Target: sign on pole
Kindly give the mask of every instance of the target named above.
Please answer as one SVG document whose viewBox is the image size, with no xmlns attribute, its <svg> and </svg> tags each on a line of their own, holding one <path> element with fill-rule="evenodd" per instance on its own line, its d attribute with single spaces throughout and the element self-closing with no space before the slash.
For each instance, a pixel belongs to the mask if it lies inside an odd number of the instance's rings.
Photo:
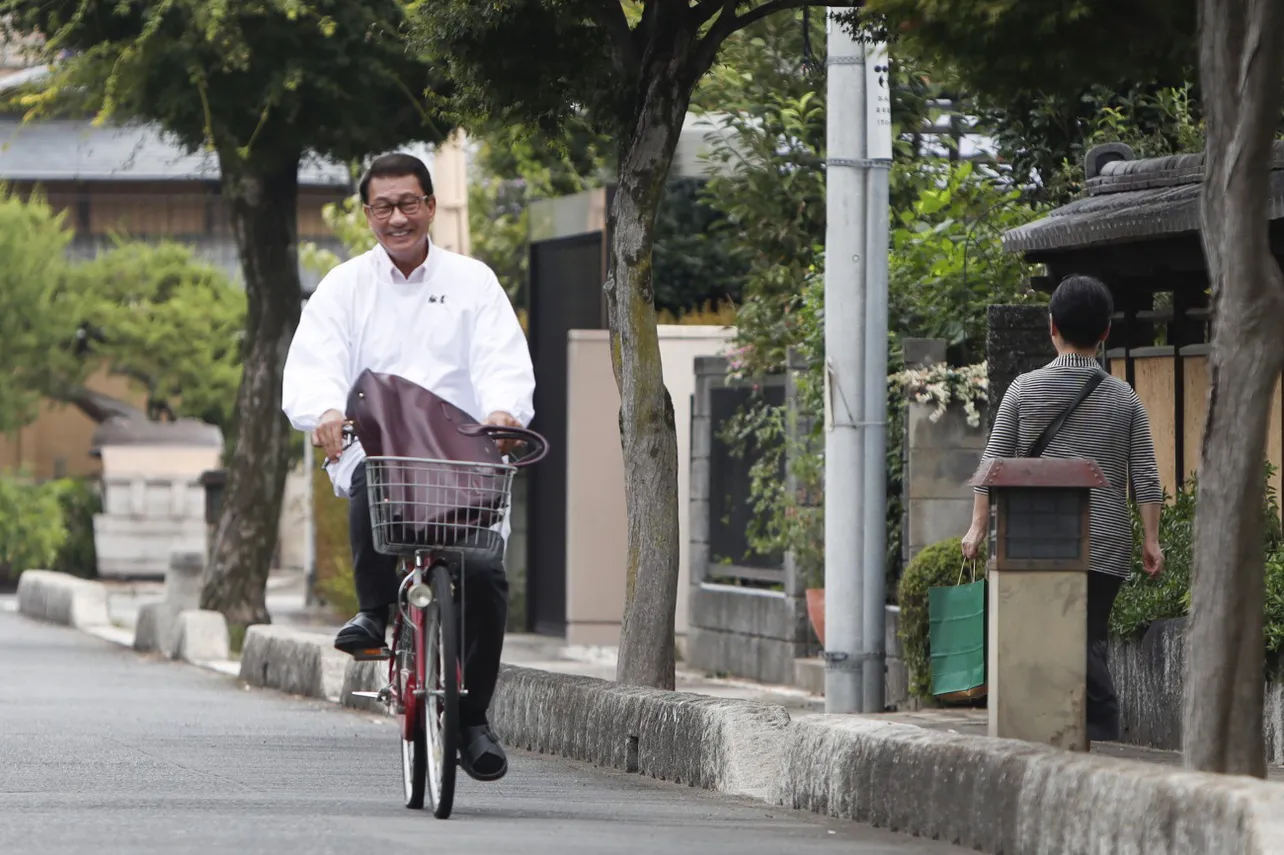
<svg viewBox="0 0 1284 855">
<path fill-rule="evenodd" d="M 866 53 L 865 71 L 866 77 L 866 151 L 868 160 L 892 160 L 892 119 L 890 85 L 890 64 L 887 44 L 865 42 L 864 46 Z"/>
</svg>

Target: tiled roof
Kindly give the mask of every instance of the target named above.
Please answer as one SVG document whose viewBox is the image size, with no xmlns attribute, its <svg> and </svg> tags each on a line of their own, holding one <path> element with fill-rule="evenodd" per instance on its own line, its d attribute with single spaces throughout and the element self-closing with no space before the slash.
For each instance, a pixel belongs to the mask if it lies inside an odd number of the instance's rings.
<svg viewBox="0 0 1284 855">
<path fill-rule="evenodd" d="M 1116 243 L 1150 240 L 1198 232 L 1200 225 L 1200 193 L 1204 170 L 1204 153 L 1155 158 L 1114 160 L 1101 165 L 1097 175 L 1090 168 L 1086 196 L 1054 210 L 1045 217 L 1004 233 L 1003 241 L 1006 250 L 1024 253 L 1049 253 Z M 1274 143 L 1270 181 L 1269 218 L 1284 219 L 1284 142 Z M 1130 155 L 1125 147 L 1111 147 Z"/>
<path fill-rule="evenodd" d="M 88 120 L 63 119 L 34 121 L 25 124 L 17 117 L 0 117 L 0 181 L 216 181 L 219 177 L 217 158 L 206 152 L 189 153 L 154 126 L 142 125 L 96 127 Z M 312 158 L 299 169 L 300 186 L 346 188 L 352 183 L 348 171 L 343 165 Z"/>
</svg>

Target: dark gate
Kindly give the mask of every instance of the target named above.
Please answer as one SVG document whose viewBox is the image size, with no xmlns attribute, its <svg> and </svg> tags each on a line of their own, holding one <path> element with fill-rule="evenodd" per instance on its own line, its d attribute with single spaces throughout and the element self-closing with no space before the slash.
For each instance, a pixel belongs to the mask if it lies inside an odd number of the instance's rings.
<svg viewBox="0 0 1284 855">
<path fill-rule="evenodd" d="M 532 243 L 530 253 L 529 337 L 536 378 L 534 428 L 550 440 L 550 456 L 529 471 L 529 520 L 526 594 L 527 600 L 526 630 L 549 635 L 564 635 L 566 626 L 567 426 L 567 333 L 573 329 L 603 329 L 604 233 L 602 231 Z"/>
</svg>

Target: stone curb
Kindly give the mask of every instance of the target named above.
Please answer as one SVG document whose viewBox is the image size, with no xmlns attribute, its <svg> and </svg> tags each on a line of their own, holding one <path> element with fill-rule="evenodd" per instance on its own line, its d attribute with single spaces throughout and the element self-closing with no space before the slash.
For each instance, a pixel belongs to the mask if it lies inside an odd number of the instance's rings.
<svg viewBox="0 0 1284 855">
<path fill-rule="evenodd" d="M 1284 852 L 1284 787 L 1250 778 L 1189 772 L 1143 762 L 1071 753 L 1029 743 L 959 735 L 855 717 L 819 717 L 792 721 L 782 707 L 616 685 L 606 681 L 505 666 L 491 710 L 491 720 L 502 737 L 516 747 L 707 788 L 967 846 L 982 852 L 1059 855 L 1126 852 L 1235 855 Z"/>
<path fill-rule="evenodd" d="M 18 609 L 21 614 L 44 621 L 86 630 L 92 627 L 110 626 L 106 587 L 101 583 L 78 578 L 65 573 L 43 570 L 27 570 L 19 576 L 18 593 Z"/>
<path fill-rule="evenodd" d="M 270 625 L 253 625 L 247 629 L 241 656 L 240 679 L 252 686 L 271 688 L 294 694 L 340 702 L 347 665 L 351 662 L 351 658 L 334 649 L 329 636 Z"/>
<path fill-rule="evenodd" d="M 230 655 L 230 640 L 227 622 L 223 614 L 216 611 L 191 609 L 180 612 L 177 617 L 175 634 L 176 640 L 173 658 L 195 664 L 215 661 L 220 662 L 228 660 Z"/>
<path fill-rule="evenodd" d="M 503 738 L 514 746 L 727 793 L 766 798 L 781 761 L 784 736 L 790 720 L 785 708 L 646 688 L 624 686 L 593 678 L 555 674 L 505 665 L 491 708 L 490 719 Z"/>
</svg>

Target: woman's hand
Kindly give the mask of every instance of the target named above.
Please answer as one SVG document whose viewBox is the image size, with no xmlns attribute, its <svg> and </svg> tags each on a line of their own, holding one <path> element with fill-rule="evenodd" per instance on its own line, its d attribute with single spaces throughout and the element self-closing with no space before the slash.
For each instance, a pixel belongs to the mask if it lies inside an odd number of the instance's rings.
<svg viewBox="0 0 1284 855">
<path fill-rule="evenodd" d="M 983 523 L 974 521 L 962 540 L 962 551 L 966 560 L 974 560 L 978 557 L 981 545 L 985 540 L 987 532 Z"/>
<path fill-rule="evenodd" d="M 1157 538 L 1146 538 L 1143 544 L 1142 555 L 1144 572 L 1153 579 L 1158 577 L 1163 570 L 1164 555 Z"/>
</svg>

